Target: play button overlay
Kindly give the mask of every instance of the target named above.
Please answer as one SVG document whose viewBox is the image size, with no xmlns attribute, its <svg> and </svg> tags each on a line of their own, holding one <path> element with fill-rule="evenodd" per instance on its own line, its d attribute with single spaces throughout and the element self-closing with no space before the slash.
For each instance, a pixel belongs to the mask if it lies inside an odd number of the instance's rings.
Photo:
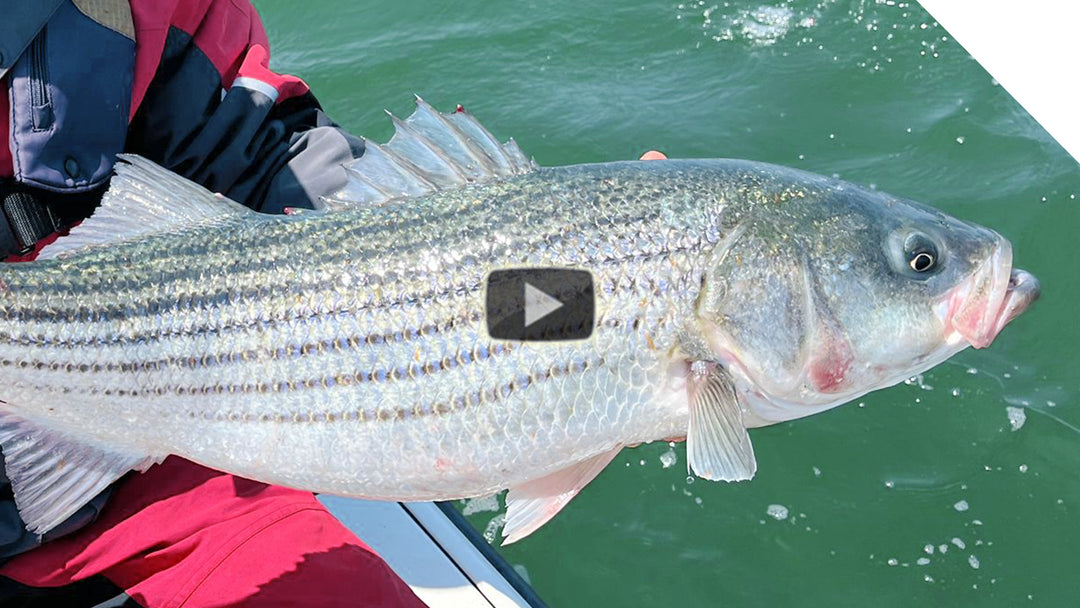
<svg viewBox="0 0 1080 608">
<path fill-rule="evenodd" d="M 561 341 L 586 339 L 591 335 L 594 322 L 594 293 L 591 273 L 583 270 L 543 267 L 539 268 L 518 268 L 493 271 L 488 275 L 486 293 L 486 318 L 489 336 L 496 339 L 520 341 Z"/>
</svg>

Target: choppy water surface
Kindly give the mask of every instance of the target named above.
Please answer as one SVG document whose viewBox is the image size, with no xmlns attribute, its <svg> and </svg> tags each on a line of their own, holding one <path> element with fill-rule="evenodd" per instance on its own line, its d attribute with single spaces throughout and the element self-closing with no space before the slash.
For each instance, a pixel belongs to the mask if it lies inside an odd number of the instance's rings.
<svg viewBox="0 0 1080 608">
<path fill-rule="evenodd" d="M 923 376 L 822 415 L 751 432 L 761 468 L 754 482 L 732 485 L 687 479 L 683 445 L 656 444 L 625 451 L 551 524 L 504 552 L 553 606 L 630 605 L 1070 605 L 1076 601 L 1080 560 L 1080 392 L 1079 321 L 1080 168 L 916 3 L 895 1 L 568 2 L 371 3 L 258 1 L 275 51 L 274 68 L 304 76 L 334 118 L 353 131 L 384 141 L 392 132 L 382 108 L 407 116 L 413 92 L 445 110 L 461 102 L 502 138 L 512 136 L 543 165 L 627 159 L 656 147 L 675 157 L 740 157 L 784 164 L 875 186 L 994 228 L 1014 242 L 1017 263 L 1043 280 L 1044 298 L 985 351 L 968 350 Z M 461 503 L 473 523 L 494 538 L 502 519 L 497 501 Z"/>
</svg>

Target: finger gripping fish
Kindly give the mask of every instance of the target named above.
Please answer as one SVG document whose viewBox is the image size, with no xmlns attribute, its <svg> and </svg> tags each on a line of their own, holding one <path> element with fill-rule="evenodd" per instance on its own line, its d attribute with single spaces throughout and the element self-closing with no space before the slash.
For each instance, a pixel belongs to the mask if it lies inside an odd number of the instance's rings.
<svg viewBox="0 0 1080 608">
<path fill-rule="evenodd" d="M 368 141 L 365 155 L 347 166 L 349 183 L 321 209 L 282 217 L 258 214 L 137 157 L 124 157 L 99 211 L 33 262 L 0 266 L 0 442 L 21 515 L 33 532 L 47 532 L 124 472 L 145 468 L 172 454 L 245 477 L 325 493 L 389 500 L 440 500 L 482 495 L 508 488 L 507 542 L 518 540 L 549 520 L 625 446 L 685 435 L 690 469 L 708 480 L 749 480 L 757 468 L 747 429 L 813 414 L 928 369 L 967 346 L 984 347 L 1038 296 L 1038 282 L 1012 265 L 1011 246 L 1000 235 L 926 207 L 840 181 L 781 167 L 739 160 L 670 160 L 537 168 L 512 142 L 501 144 L 465 112 L 441 114 L 418 100 L 418 109 L 383 147 Z M 484 278 L 495 269 L 523 266 L 574 268 L 592 272 L 596 295 L 595 328 L 588 340 L 542 343 L 492 340 L 484 326 Z"/>
</svg>

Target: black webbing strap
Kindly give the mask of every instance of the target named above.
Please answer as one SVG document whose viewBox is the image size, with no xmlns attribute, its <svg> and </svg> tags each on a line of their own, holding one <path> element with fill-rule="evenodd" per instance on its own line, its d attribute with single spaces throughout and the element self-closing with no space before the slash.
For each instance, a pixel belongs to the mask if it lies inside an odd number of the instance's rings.
<svg viewBox="0 0 1080 608">
<path fill-rule="evenodd" d="M 37 199 L 30 190 L 18 188 L 7 188 L 0 203 L 10 236 L 9 251 L 3 252 L 7 254 L 14 253 L 22 255 L 32 250 L 37 242 L 59 229 L 60 224 L 47 205 Z"/>
<path fill-rule="evenodd" d="M 9 179 L 0 181 L 0 256 L 0 260 L 12 254 L 22 255 L 32 251 L 40 240 L 87 217 L 100 200 L 104 187 L 87 192 L 71 193 L 57 193 L 23 185 Z"/>
</svg>

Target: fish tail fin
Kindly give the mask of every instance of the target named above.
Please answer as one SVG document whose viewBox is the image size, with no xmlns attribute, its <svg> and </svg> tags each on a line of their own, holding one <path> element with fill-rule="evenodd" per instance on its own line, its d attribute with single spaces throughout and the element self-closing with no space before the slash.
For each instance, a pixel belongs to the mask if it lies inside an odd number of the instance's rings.
<svg viewBox="0 0 1080 608">
<path fill-rule="evenodd" d="M 131 470 L 144 470 L 161 459 L 152 455 L 101 444 L 58 431 L 0 409 L 0 448 L 20 515 L 30 531 L 41 535 L 60 524 L 112 483 Z"/>
</svg>

